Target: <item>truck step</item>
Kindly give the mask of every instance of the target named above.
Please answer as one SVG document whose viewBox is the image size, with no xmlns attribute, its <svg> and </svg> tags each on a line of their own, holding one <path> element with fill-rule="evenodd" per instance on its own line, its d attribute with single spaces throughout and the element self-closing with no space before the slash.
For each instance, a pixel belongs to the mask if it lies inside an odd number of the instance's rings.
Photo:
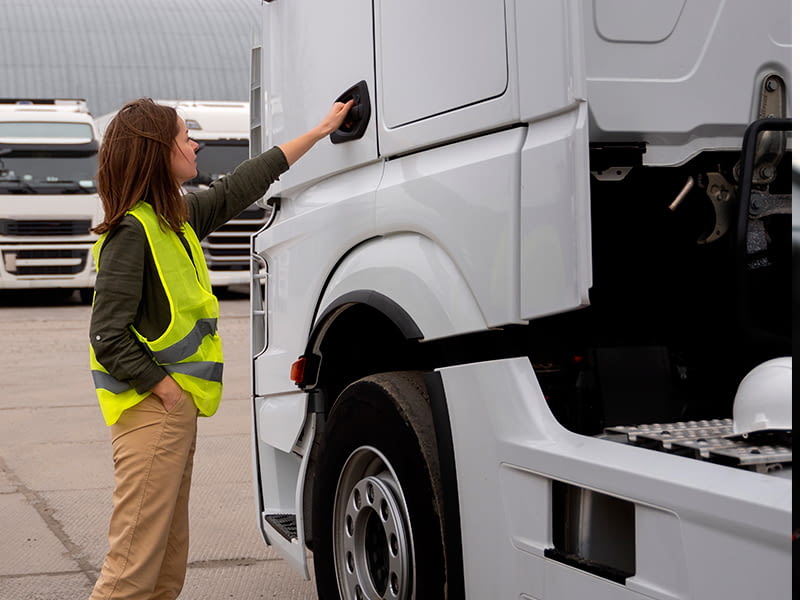
<svg viewBox="0 0 800 600">
<path fill-rule="evenodd" d="M 296 517 L 294 514 L 280 513 L 265 515 L 264 518 L 265 522 L 276 530 L 285 538 L 289 541 L 297 540 L 297 528 Z"/>
<path fill-rule="evenodd" d="M 791 444 L 775 443 L 764 443 L 763 437 L 757 440 L 734 435 L 732 418 L 708 420 L 611 427 L 606 428 L 604 437 L 612 440 L 725 465 L 766 472 L 772 470 L 774 465 L 792 464 L 792 451 Z"/>
</svg>

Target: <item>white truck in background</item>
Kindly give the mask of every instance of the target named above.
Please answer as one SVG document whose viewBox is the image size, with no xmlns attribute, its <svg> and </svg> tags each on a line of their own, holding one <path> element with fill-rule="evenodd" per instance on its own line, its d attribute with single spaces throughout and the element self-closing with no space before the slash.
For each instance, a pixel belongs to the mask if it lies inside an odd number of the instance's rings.
<svg viewBox="0 0 800 600">
<path fill-rule="evenodd" d="M 89 230 L 101 221 L 102 212 L 95 184 L 97 166 L 98 136 L 92 116 L 84 99 L 31 99 L 8 98 L 0 101 L 0 289 L 33 289 L 54 288 L 77 289 L 83 302 L 91 302 L 95 273 L 90 250 L 97 236 Z"/>
<path fill-rule="evenodd" d="M 264 46 L 252 55 L 251 152 L 286 141 L 311 128 L 333 99 L 356 99 L 344 126 L 298 161 L 262 203 L 275 209 L 268 223 L 252 240 L 251 292 L 253 439 L 259 529 L 266 540 L 307 577 L 310 549 L 319 600 L 398 599 L 642 600 L 790 598 L 795 525 L 792 514 L 791 7 L 789 0 L 754 2 L 715 0 L 443 0 L 270 1 L 262 3 Z"/>
<path fill-rule="evenodd" d="M 191 137 L 201 145 L 197 155 L 198 173 L 196 178 L 184 184 L 185 191 L 204 189 L 213 181 L 233 171 L 240 163 L 248 158 L 249 132 L 249 107 L 247 102 L 225 101 L 208 101 L 156 99 L 157 103 L 173 107 L 185 121 Z M 246 286 L 249 281 L 249 260 L 250 236 L 266 223 L 270 209 L 254 205 L 200 241 L 210 273 L 212 285 L 218 292 L 232 286 Z M 117 111 L 98 117 L 98 124 L 102 132 Z"/>
</svg>

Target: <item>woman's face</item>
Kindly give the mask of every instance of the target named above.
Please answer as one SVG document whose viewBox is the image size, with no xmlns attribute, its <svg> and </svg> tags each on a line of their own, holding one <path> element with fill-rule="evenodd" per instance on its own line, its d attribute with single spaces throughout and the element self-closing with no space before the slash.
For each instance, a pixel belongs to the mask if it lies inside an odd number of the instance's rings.
<svg viewBox="0 0 800 600">
<path fill-rule="evenodd" d="M 178 133 L 175 137 L 172 148 L 171 159 L 171 172 L 178 182 L 182 183 L 193 178 L 197 175 L 196 158 L 196 151 L 199 146 L 195 141 L 190 138 L 184 121 L 181 117 L 177 117 L 178 121 Z"/>
</svg>

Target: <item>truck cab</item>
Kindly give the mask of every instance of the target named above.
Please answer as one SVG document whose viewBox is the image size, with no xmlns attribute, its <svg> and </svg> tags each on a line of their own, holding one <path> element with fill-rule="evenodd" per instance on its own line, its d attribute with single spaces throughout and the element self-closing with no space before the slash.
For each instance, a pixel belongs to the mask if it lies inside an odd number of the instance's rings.
<svg viewBox="0 0 800 600">
<path fill-rule="evenodd" d="M 793 520 L 791 506 L 791 38 L 789 2 L 735 3 L 718 0 L 473 1 L 449 2 L 353 0 L 340 4 L 276 0 L 262 4 L 264 46 L 252 53 L 251 138 L 254 149 L 280 143 L 307 131 L 333 99 L 356 101 L 343 127 L 292 166 L 262 202 L 277 210 L 252 243 L 252 393 L 258 526 L 265 539 L 307 577 L 310 549 L 319 599 L 348 598 L 724 599 L 790 595 Z"/>
<path fill-rule="evenodd" d="M 1 99 L 0 104 L 0 252 L 0 289 L 72 288 L 79 290 L 82 301 L 90 302 L 94 281 L 94 269 L 90 249 L 97 236 L 89 231 L 103 218 L 95 181 L 97 168 L 98 136 L 94 121 L 83 99 Z"/>
</svg>

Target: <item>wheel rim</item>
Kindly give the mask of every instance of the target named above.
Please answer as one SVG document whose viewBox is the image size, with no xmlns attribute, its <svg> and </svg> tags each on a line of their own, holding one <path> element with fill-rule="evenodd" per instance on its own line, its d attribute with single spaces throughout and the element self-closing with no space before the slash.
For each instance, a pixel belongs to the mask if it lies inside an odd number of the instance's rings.
<svg viewBox="0 0 800 600">
<path fill-rule="evenodd" d="M 339 588 L 343 599 L 350 600 L 396 599 L 405 600 L 411 598 L 411 567 L 413 563 L 413 547 L 411 541 L 408 512 L 396 474 L 382 453 L 371 447 L 362 447 L 353 452 L 344 465 L 337 486 L 334 506 L 333 525 L 334 559 Z"/>
</svg>

